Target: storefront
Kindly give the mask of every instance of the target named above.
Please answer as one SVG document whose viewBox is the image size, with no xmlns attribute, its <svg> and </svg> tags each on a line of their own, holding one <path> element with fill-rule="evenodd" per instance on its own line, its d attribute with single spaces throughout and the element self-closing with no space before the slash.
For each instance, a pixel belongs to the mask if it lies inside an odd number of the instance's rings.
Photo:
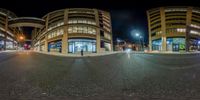
<svg viewBox="0 0 200 100">
<path fill-rule="evenodd" d="M 4 40 L 0 40 L 0 51 L 4 49 Z"/>
<path fill-rule="evenodd" d="M 190 39 L 189 44 L 190 42 L 189 50 L 192 51 L 200 51 L 200 40 L 198 39 Z"/>
<path fill-rule="evenodd" d="M 68 52 L 71 53 L 76 53 L 81 52 L 82 49 L 84 52 L 90 52 L 95 53 L 96 51 L 96 40 L 88 39 L 69 39 L 68 42 Z"/>
<path fill-rule="evenodd" d="M 48 52 L 56 52 L 61 53 L 62 47 L 62 41 L 60 39 L 59 41 L 55 41 L 48 43 Z M 44 49 L 41 49 L 45 47 L 40 47 L 41 51 L 42 50 Z M 42 46 L 42 45 L 41 44 L 41 46 Z"/>
<path fill-rule="evenodd" d="M 185 38 L 167 38 L 167 51 L 179 52 L 180 51 L 185 51 Z"/>
<path fill-rule="evenodd" d="M 14 43 L 11 41 L 6 41 L 6 49 L 9 50 L 14 49 Z"/>
<path fill-rule="evenodd" d="M 162 42 L 161 39 L 156 39 L 158 40 L 153 40 L 152 43 L 152 50 L 155 51 L 161 51 L 162 46 Z"/>
</svg>

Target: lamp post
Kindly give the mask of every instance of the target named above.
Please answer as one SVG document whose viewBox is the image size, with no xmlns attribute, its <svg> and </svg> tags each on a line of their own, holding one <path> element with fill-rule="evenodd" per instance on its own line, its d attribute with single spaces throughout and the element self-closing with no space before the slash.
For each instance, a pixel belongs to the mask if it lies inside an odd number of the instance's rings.
<svg viewBox="0 0 200 100">
<path fill-rule="evenodd" d="M 119 51 L 119 46 L 120 40 L 117 38 L 116 42 L 117 40 L 117 48 L 118 46 L 117 51 Z"/>
<path fill-rule="evenodd" d="M 135 35 L 138 39 L 139 43 L 137 44 L 140 44 L 140 46 L 142 45 L 141 44 L 140 38 L 143 37 L 139 35 L 141 34 L 137 33 Z M 140 49 L 142 48 L 140 47 Z"/>
<path fill-rule="evenodd" d="M 21 35 L 21 36 L 18 37 L 19 45 L 22 46 L 22 43 L 25 39 L 25 37 Z"/>
<path fill-rule="evenodd" d="M 143 52 L 144 50 L 144 37 L 142 36 L 140 36 L 140 42 L 142 38 L 142 44 L 141 42 Z"/>
</svg>

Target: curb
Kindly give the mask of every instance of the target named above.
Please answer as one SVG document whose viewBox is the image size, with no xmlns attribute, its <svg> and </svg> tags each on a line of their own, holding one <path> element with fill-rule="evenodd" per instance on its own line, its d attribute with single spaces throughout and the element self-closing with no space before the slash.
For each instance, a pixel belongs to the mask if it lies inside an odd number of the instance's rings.
<svg viewBox="0 0 200 100">
<path fill-rule="evenodd" d="M 68 55 L 70 54 L 66 54 L 52 53 L 48 53 L 44 52 L 32 51 L 34 52 L 43 54 L 55 56 L 66 57 L 94 57 L 103 56 L 115 54 L 120 53 L 118 52 L 112 52 L 104 54 L 98 53 L 100 54 L 86 54 L 83 56 L 75 54 L 72 54 Z"/>
</svg>

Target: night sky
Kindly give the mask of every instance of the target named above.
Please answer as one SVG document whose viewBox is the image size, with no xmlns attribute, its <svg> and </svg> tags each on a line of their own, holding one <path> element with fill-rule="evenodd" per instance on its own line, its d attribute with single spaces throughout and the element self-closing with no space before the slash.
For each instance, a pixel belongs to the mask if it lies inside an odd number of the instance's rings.
<svg viewBox="0 0 200 100">
<path fill-rule="evenodd" d="M 34 17 L 41 17 L 48 13 L 49 12 L 60 9 L 67 8 L 96 8 L 104 10 L 111 12 L 112 22 L 112 24 L 114 39 L 119 38 L 128 41 L 133 42 L 137 40 L 134 37 L 131 33 L 138 32 L 144 35 L 145 36 L 145 40 L 147 43 L 148 39 L 148 31 L 146 14 L 146 10 L 147 10 L 154 7 L 167 6 L 195 6 L 200 7 L 200 1 L 198 0 L 136 0 L 98 0 L 46 0 L 4 0 L 5 1 L 4 3 L 0 2 L 0 7 L 3 8 L 7 9 L 15 13 L 17 16 L 22 17 L 24 16 L 29 17 L 29 16 Z M 29 28 L 25 28 L 26 32 L 25 33 L 29 35 L 28 38 L 30 38 L 30 34 Z"/>
</svg>

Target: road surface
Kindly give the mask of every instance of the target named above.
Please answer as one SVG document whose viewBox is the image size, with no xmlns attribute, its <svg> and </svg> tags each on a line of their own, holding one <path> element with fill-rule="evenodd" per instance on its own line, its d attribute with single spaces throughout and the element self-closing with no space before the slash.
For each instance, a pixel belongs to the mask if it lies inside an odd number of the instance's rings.
<svg viewBox="0 0 200 100">
<path fill-rule="evenodd" d="M 31 52 L 7 52 L 3 53 L 0 53 L 0 100 L 200 100 L 200 54 L 182 55 L 151 54 L 123 53 L 114 54 L 105 56 L 91 57 L 62 57 L 54 56 Z"/>
</svg>

